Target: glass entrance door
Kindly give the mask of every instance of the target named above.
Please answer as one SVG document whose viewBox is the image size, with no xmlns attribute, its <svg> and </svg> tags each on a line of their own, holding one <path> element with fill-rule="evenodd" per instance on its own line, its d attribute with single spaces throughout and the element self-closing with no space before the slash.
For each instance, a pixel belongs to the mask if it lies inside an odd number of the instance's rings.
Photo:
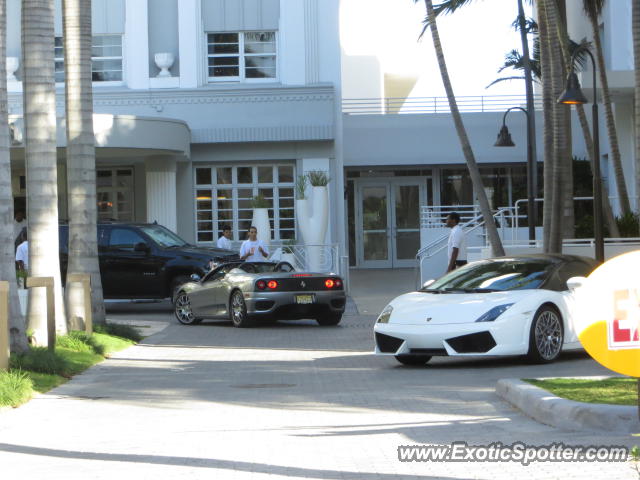
<svg viewBox="0 0 640 480">
<path fill-rule="evenodd" d="M 358 266 L 373 268 L 410 267 L 415 265 L 415 256 L 420 246 L 420 206 L 424 205 L 426 197 L 426 180 L 421 178 L 395 178 L 380 180 L 360 180 L 356 186 L 357 250 Z"/>
</svg>

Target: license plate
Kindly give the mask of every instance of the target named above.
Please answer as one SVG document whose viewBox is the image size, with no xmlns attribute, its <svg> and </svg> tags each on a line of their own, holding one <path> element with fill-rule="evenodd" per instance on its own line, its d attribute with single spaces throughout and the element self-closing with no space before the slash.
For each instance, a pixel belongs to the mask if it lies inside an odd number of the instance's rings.
<svg viewBox="0 0 640 480">
<path fill-rule="evenodd" d="M 298 304 L 310 304 L 314 303 L 314 296 L 312 295 L 296 295 L 295 298 L 295 302 Z"/>
</svg>

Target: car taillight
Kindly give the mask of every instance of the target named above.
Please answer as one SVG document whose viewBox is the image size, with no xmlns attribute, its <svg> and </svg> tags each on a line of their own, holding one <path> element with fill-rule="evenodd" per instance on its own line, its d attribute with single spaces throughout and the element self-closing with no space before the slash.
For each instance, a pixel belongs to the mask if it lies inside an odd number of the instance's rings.
<svg viewBox="0 0 640 480">
<path fill-rule="evenodd" d="M 330 289 L 335 287 L 335 281 L 332 279 L 326 279 L 325 282 L 325 286 Z"/>
<path fill-rule="evenodd" d="M 274 280 L 271 280 L 267 282 L 267 287 L 272 290 L 277 288 L 278 286 L 278 282 Z"/>
<path fill-rule="evenodd" d="M 261 280 L 260 280 L 256 282 L 256 286 L 259 290 L 263 290 L 265 289 L 267 285 L 265 281 Z"/>
<path fill-rule="evenodd" d="M 338 288 L 342 287 L 342 281 L 340 279 L 336 278 L 335 281 L 335 287 Z"/>
</svg>

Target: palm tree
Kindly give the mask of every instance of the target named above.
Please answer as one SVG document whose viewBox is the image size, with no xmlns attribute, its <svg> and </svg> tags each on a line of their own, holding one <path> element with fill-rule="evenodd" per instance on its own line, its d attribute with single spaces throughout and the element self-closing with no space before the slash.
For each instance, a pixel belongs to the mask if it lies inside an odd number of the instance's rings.
<svg viewBox="0 0 640 480">
<path fill-rule="evenodd" d="M 493 256 L 505 256 L 504 251 L 484 188 L 481 176 L 460 114 L 457 105 L 456 100 L 450 80 L 437 27 L 436 18 L 432 0 L 425 0 L 427 12 L 427 24 L 431 31 L 436 55 L 454 123 L 461 145 L 474 188 L 476 192 L 492 251 Z"/>
<path fill-rule="evenodd" d="M 635 152 L 636 171 L 640 173 L 640 0 L 632 0 L 632 24 L 633 46 L 635 65 L 634 71 L 635 83 Z M 640 194 L 640 175 L 636 173 L 636 188 L 637 195 Z M 640 211 L 640 201 L 637 207 Z"/>
<path fill-rule="evenodd" d="M 583 8 L 590 23 L 595 47 L 595 53 L 601 85 L 602 95 L 605 113 L 605 121 L 607 129 L 611 151 L 611 162 L 614 172 L 620 207 L 624 216 L 631 213 L 630 203 L 625 181 L 615 122 L 610 95 L 602 46 L 599 30 L 599 23 L 598 18 L 602 12 L 605 0 L 583 0 Z"/>
<path fill-rule="evenodd" d="M 6 35 L 2 34 L 0 38 L 0 280 L 8 281 L 10 286 L 9 316 L 10 320 L 10 349 L 14 352 L 21 353 L 28 350 L 28 345 L 25 333 L 25 322 L 20 310 L 15 278 L 15 262 L 13 228 L 13 200 L 11 184 L 10 151 L 10 138 L 9 134 L 6 72 Z M 6 32 L 6 0 L 0 0 L 0 31 Z"/>
<path fill-rule="evenodd" d="M 92 318 L 97 323 L 105 323 L 105 314 L 98 258 L 97 241 L 97 218 L 95 152 L 93 128 L 92 69 L 91 0 L 63 0 L 65 88 L 67 142 L 67 170 L 69 221 L 69 250 L 68 273 L 87 273 L 91 275 L 92 297 Z M 79 284 L 67 282 L 66 297 L 69 318 L 84 316 L 84 298 Z"/>
<path fill-rule="evenodd" d="M 567 74 L 571 69 L 570 61 L 577 49 L 591 48 L 591 43 L 583 39 L 580 44 L 573 42 L 568 36 L 567 28 L 566 21 L 558 23 L 558 36 L 564 40 L 560 42 L 564 62 L 567 68 Z M 591 169 L 593 172 L 594 153 L 592 150 L 593 142 L 589 125 L 583 105 L 577 104 L 576 109 L 584 140 L 588 153 Z M 607 196 L 603 194 L 602 199 L 602 206 L 605 220 L 609 229 L 610 236 L 616 238 L 620 236 L 619 229 L 611 205 Z M 576 56 L 575 61 L 577 66 L 584 67 L 586 60 L 586 54 L 581 50 Z M 603 186 L 603 191 L 607 190 Z"/>
<path fill-rule="evenodd" d="M 58 226 L 56 123 L 54 66 L 54 0 L 22 0 L 23 106 L 25 130 L 25 155 L 28 199 L 27 214 L 29 221 L 29 274 L 35 277 L 54 277 L 56 328 L 63 332 L 67 331 L 60 277 Z M 36 343 L 47 344 L 45 291 L 42 287 L 30 291 L 27 315 L 29 328 L 33 330 Z"/>
</svg>

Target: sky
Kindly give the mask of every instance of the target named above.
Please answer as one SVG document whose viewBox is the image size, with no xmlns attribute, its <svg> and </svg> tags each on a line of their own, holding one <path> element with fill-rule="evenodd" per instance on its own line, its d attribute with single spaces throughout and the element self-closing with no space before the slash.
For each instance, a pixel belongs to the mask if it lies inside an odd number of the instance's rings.
<svg viewBox="0 0 640 480">
<path fill-rule="evenodd" d="M 422 40 L 418 40 L 426 10 L 423 0 L 416 3 L 411 0 L 343 0 L 341 37 L 344 50 L 348 55 L 376 55 L 384 71 L 391 73 L 418 74 L 419 79 L 410 96 L 444 96 L 445 94 L 431 39 L 431 32 L 426 32 Z M 504 62 L 505 53 L 520 46 L 520 36 L 511 26 L 517 15 L 517 2 L 505 0 L 477 0 L 452 15 L 441 16 L 438 20 L 438 27 L 450 76 L 456 96 L 477 95 L 501 95 L 524 94 L 524 81 L 502 82 L 486 90 L 487 85 L 499 76 L 510 76 L 509 70 L 500 75 L 496 72 Z"/>
</svg>

